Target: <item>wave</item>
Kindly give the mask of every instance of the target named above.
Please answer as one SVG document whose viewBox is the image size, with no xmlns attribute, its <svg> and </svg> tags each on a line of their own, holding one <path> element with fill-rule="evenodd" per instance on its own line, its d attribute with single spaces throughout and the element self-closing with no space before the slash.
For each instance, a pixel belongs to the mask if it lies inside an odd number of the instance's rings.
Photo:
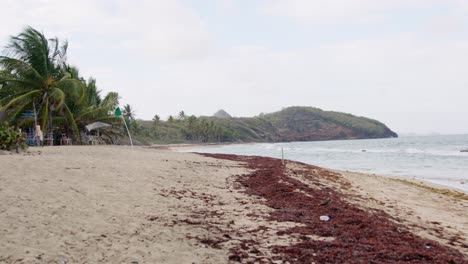
<svg viewBox="0 0 468 264">
<path fill-rule="evenodd" d="M 388 140 L 338 141 L 274 143 L 264 143 L 245 145 L 232 145 L 221 147 L 203 149 L 199 152 L 207 152 L 246 155 L 254 155 L 274 157 L 281 157 L 281 148 L 286 158 L 324 167 L 331 168 L 405 177 L 437 182 L 449 186 L 457 185 L 456 188 L 462 188 L 460 182 L 466 182 L 464 189 L 468 187 L 468 153 L 460 152 L 460 149 L 468 148 L 468 136 L 440 136 L 436 137 L 422 137 L 400 138 Z"/>
</svg>

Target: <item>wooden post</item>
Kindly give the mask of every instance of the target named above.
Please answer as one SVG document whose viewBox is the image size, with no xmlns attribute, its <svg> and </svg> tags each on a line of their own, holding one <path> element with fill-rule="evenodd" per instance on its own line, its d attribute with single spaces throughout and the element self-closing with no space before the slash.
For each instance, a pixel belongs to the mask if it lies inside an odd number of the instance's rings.
<svg viewBox="0 0 468 264">
<path fill-rule="evenodd" d="M 281 151 L 282 161 L 283 166 L 285 164 L 284 159 L 284 154 L 283 147 L 281 147 Z"/>
</svg>

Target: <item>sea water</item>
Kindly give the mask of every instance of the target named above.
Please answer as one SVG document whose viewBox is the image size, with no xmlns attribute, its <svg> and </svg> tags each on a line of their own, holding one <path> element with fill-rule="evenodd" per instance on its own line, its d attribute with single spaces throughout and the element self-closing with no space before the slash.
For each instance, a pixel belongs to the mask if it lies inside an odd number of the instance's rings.
<svg viewBox="0 0 468 264">
<path fill-rule="evenodd" d="M 417 136 L 381 139 L 320 141 L 306 142 L 274 143 L 238 144 L 202 147 L 190 150 L 196 152 L 234 154 L 241 155 L 252 155 L 281 158 L 281 149 L 283 149 L 285 159 L 294 160 L 327 168 L 360 172 L 417 179 L 462 190 L 468 192 L 468 152 L 460 152 L 460 150 L 468 149 L 468 135 L 440 135 L 436 136 Z"/>
</svg>

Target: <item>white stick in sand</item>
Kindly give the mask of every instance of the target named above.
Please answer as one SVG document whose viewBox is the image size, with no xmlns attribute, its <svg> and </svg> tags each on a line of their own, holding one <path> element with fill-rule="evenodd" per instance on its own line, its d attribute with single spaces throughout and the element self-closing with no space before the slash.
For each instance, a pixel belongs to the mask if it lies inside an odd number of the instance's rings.
<svg viewBox="0 0 468 264">
<path fill-rule="evenodd" d="M 131 146 L 133 150 L 133 144 L 131 136 L 127 125 L 125 120 L 123 116 L 121 116 L 127 131 L 131 145 Z"/>
<path fill-rule="evenodd" d="M 133 144 L 131 136 L 126 122 L 123 116 L 119 107 L 117 107 L 115 111 L 115 116 L 118 117 L 120 116 L 121 117 L 123 121 L 128 134 L 131 145 L 132 151 L 133 149 Z"/>
<path fill-rule="evenodd" d="M 281 147 L 281 151 L 282 161 L 283 166 L 284 164 L 284 154 L 283 147 Z"/>
</svg>

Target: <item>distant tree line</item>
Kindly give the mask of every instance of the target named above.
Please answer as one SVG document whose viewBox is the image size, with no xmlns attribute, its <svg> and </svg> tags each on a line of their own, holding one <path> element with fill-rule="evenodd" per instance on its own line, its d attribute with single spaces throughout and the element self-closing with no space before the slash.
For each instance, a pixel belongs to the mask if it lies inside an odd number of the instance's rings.
<svg viewBox="0 0 468 264">
<path fill-rule="evenodd" d="M 208 121 L 202 118 L 198 118 L 193 115 L 188 118 L 183 120 L 183 125 L 181 128 L 181 132 L 185 139 L 189 141 L 200 142 L 220 142 L 223 137 L 224 132 L 221 126 L 215 124 L 213 120 Z"/>
</svg>

